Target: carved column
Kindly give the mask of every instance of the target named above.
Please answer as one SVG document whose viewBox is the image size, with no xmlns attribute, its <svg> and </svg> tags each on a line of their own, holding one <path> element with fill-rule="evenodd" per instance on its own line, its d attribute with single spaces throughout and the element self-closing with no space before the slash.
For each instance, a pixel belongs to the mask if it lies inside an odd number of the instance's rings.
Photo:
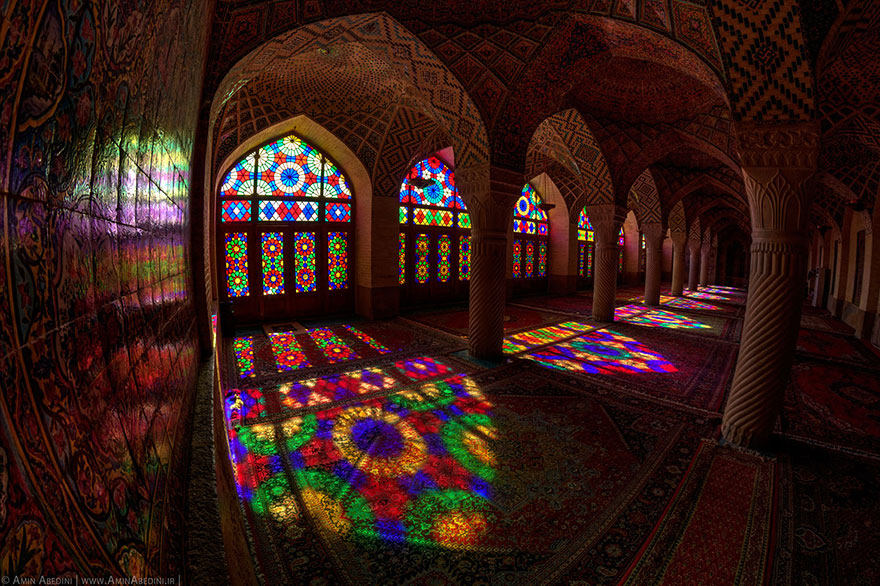
<svg viewBox="0 0 880 586">
<path fill-rule="evenodd" d="M 660 223 L 647 223 L 642 226 L 642 230 L 645 238 L 646 258 L 645 293 L 645 305 L 656 306 L 660 304 L 660 290 L 662 263 L 662 245 L 665 232 L 664 226 Z"/>
<path fill-rule="evenodd" d="M 691 291 L 697 291 L 698 287 L 698 281 L 700 265 L 700 241 L 690 240 L 688 242 L 688 246 L 690 254 L 690 261 L 688 285 L 688 289 Z"/>
<path fill-rule="evenodd" d="M 819 127 L 811 122 L 794 125 L 766 127 L 740 125 L 737 130 L 742 157 L 746 194 L 749 202 L 752 228 L 751 263 L 746 311 L 739 355 L 729 397 L 723 414 L 722 433 L 728 441 L 747 447 L 760 446 L 768 439 L 783 405 L 784 393 L 789 377 L 799 328 L 806 273 L 808 212 L 810 201 L 807 184 L 815 170 L 819 147 Z"/>
<path fill-rule="evenodd" d="M 683 295 L 685 266 L 685 251 L 687 239 L 686 233 L 680 232 L 674 232 L 670 234 L 673 242 L 673 263 L 671 293 L 674 297 Z"/>
<path fill-rule="evenodd" d="M 701 254 L 700 273 L 699 284 L 704 287 L 709 285 L 709 271 L 710 267 L 711 245 L 708 243 L 704 243 L 701 249 Z"/>
<path fill-rule="evenodd" d="M 462 193 L 468 196 L 466 201 L 472 221 L 471 242 L 471 270 L 469 304 L 469 355 L 484 359 L 496 359 L 502 356 L 503 334 L 506 288 L 506 260 L 508 225 L 512 220 L 513 206 L 520 193 L 523 183 L 522 175 L 514 172 L 483 167 L 456 169 L 456 181 Z"/>
<path fill-rule="evenodd" d="M 594 270 L 593 318 L 599 321 L 613 321 L 620 248 L 618 244 L 618 236 L 620 228 L 625 218 L 626 209 L 612 204 L 589 206 L 587 210 L 593 228 L 595 241 Z"/>
</svg>

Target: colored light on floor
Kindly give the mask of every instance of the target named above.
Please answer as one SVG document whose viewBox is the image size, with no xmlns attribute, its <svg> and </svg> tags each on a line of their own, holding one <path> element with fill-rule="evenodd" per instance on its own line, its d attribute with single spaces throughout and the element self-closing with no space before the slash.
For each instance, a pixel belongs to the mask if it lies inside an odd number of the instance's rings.
<svg viewBox="0 0 880 586">
<path fill-rule="evenodd" d="M 639 341 L 610 330 L 598 330 L 561 344 L 548 346 L 539 350 L 524 354 L 524 358 L 530 359 L 550 368 L 593 374 L 648 373 L 667 373 L 676 372 L 677 368 L 660 354 L 646 347 Z"/>
<path fill-rule="evenodd" d="M 504 353 L 512 354 L 545 344 L 561 341 L 572 336 L 589 331 L 595 327 L 576 322 L 571 321 L 536 329 L 504 337 L 503 348 Z"/>
<path fill-rule="evenodd" d="M 296 370 L 310 367 L 311 365 L 294 334 L 289 332 L 284 332 L 280 333 L 270 333 L 269 336 L 271 343 L 272 351 L 275 357 L 276 364 L 278 372 Z"/>
<path fill-rule="evenodd" d="M 674 329 L 711 329 L 711 326 L 694 319 L 690 318 L 674 313 L 662 310 L 652 310 L 640 315 L 627 317 L 622 320 L 629 323 Z"/>
<path fill-rule="evenodd" d="M 343 325 L 343 327 L 361 341 L 368 345 L 371 348 L 377 351 L 381 354 L 385 354 L 391 352 L 388 348 L 374 338 L 363 332 L 349 325 Z"/>
<path fill-rule="evenodd" d="M 428 357 L 420 357 L 396 362 L 394 365 L 404 376 L 413 381 L 417 381 L 452 373 L 452 369 L 442 361 Z"/>
<path fill-rule="evenodd" d="M 724 301 L 728 301 L 730 297 L 699 291 L 695 292 L 689 292 L 685 294 L 688 297 L 699 299 L 711 300 Z"/>
<path fill-rule="evenodd" d="M 718 311 L 722 308 L 707 303 L 681 297 L 679 298 L 675 298 L 665 302 L 661 301 L 662 304 L 673 307 L 684 309 L 692 309 L 710 311 Z"/>
<path fill-rule="evenodd" d="M 308 334 L 312 339 L 324 353 L 330 363 L 359 359 L 359 355 L 344 342 L 340 337 L 333 333 L 330 328 L 317 328 L 308 330 Z"/>
<path fill-rule="evenodd" d="M 232 393 L 227 403 L 227 417 L 236 416 L 229 431 L 231 454 L 241 499 L 257 515 L 274 521 L 295 532 L 307 520 L 330 538 L 366 538 L 442 547 L 457 550 L 478 548 L 485 533 L 500 531 L 489 499 L 496 458 L 492 444 L 500 438 L 491 417 L 492 408 L 473 381 L 461 375 L 427 383 L 393 395 L 371 398 L 349 405 L 332 403 L 325 409 L 288 418 L 282 422 L 249 424 L 236 413 L 248 399 L 239 392 Z"/>
<path fill-rule="evenodd" d="M 637 314 L 645 311 L 646 309 L 644 306 L 635 304 L 629 305 L 615 308 L 614 315 L 614 320 L 620 320 Z"/>
<path fill-rule="evenodd" d="M 326 404 L 367 394 L 391 389 L 399 385 L 398 381 L 382 369 L 375 367 L 361 370 L 356 370 L 328 376 L 300 381 L 283 383 L 278 390 L 278 400 L 282 410 L 294 410 Z"/>
<path fill-rule="evenodd" d="M 233 350 L 239 369 L 240 375 L 242 378 L 254 376 L 254 356 L 253 339 L 250 337 L 240 337 L 233 340 Z"/>
</svg>

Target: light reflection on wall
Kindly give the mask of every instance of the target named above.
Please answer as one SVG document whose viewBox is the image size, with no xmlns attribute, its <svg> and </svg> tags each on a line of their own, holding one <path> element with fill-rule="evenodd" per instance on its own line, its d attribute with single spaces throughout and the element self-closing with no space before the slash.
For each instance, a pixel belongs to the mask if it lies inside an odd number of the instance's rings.
<svg viewBox="0 0 880 586">
<path fill-rule="evenodd" d="M 629 323 L 672 329 L 711 329 L 711 326 L 694 319 L 690 318 L 671 312 L 660 310 L 652 310 L 640 315 L 628 317 L 623 320 Z"/>
<path fill-rule="evenodd" d="M 493 529 L 496 520 L 491 503 L 495 458 L 491 444 L 498 436 L 492 420 L 492 406 L 474 383 L 463 374 L 439 378 L 387 396 L 373 396 L 344 406 L 330 401 L 325 409 L 292 409 L 282 422 L 248 424 L 235 412 L 259 413 L 263 393 L 235 392 L 227 402 L 228 436 L 240 497 L 254 514 L 297 532 L 308 516 L 327 539 L 378 540 L 460 549 L 480 548 L 482 538 Z M 364 381 L 366 372 L 375 377 L 367 387 L 401 384 L 391 376 L 391 366 L 384 371 L 370 369 L 348 379 Z M 439 362 L 420 358 L 421 367 L 398 364 L 397 372 L 424 372 L 424 365 Z M 348 397 L 353 388 L 346 388 L 341 396 Z"/>
<path fill-rule="evenodd" d="M 526 353 L 521 356 L 553 369 L 594 374 L 644 373 L 666 373 L 677 372 L 677 368 L 660 354 L 648 348 L 637 340 L 610 330 L 598 330 L 561 344 L 548 346 L 536 351 Z"/>
</svg>

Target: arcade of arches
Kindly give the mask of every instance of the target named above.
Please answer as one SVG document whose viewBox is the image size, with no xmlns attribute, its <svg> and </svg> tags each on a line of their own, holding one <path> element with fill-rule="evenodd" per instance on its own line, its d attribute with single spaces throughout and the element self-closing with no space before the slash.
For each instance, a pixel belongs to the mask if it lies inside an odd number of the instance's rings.
<svg viewBox="0 0 880 586">
<path fill-rule="evenodd" d="M 137 3 L 8 0 L 0 27 L 0 571 L 2 579 L 160 578 L 188 584 L 880 584 L 880 286 L 880 206 L 880 3 L 873 0 L 641 0 L 410 2 L 299 0 L 159 0 Z"/>
</svg>

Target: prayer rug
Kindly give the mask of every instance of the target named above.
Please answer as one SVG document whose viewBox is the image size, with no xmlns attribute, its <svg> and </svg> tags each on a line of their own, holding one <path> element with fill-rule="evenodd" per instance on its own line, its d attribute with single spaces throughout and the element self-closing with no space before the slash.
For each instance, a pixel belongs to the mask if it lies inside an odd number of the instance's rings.
<svg viewBox="0 0 880 586">
<path fill-rule="evenodd" d="M 639 393 L 656 399 L 670 402 L 709 412 L 719 412 L 730 380 L 737 350 L 736 344 L 692 336 L 676 336 L 672 344 L 669 331 L 617 322 L 610 326 L 584 334 L 574 334 L 568 338 L 514 352 L 510 355 L 534 361 L 540 365 L 619 390 Z"/>
<path fill-rule="evenodd" d="M 416 313 L 405 315 L 408 319 L 436 329 L 456 335 L 466 337 L 468 333 L 469 323 L 469 312 L 467 308 L 427 313 Z M 559 314 L 528 307 L 517 304 L 508 304 L 505 308 L 505 314 L 504 329 L 506 333 L 535 327 L 560 321 L 561 318 Z"/>
<path fill-rule="evenodd" d="M 860 365 L 872 365 L 876 368 L 880 368 L 880 356 L 861 340 L 851 336 L 840 335 L 820 330 L 802 328 L 799 332 L 797 344 L 797 351 L 815 358 L 854 363 Z"/>
<path fill-rule="evenodd" d="M 880 455 L 880 370 L 797 358 L 792 370 L 791 383 L 786 393 L 786 403 L 782 425 L 784 435 L 803 441 Z"/>
<path fill-rule="evenodd" d="M 704 440 L 701 444 L 686 477 L 678 488 L 667 512 L 655 528 L 649 540 L 626 576 L 625 585 L 649 584 L 666 585 L 701 584 L 759 585 L 764 583 L 770 564 L 775 518 L 774 492 L 778 473 L 776 463 Z"/>
<path fill-rule="evenodd" d="M 771 583 L 775 585 L 873 585 L 880 584 L 880 505 L 880 461 L 858 458 L 809 446 L 788 445 L 786 450 L 790 455 L 782 459 L 779 492 L 780 509 L 777 548 Z"/>
<path fill-rule="evenodd" d="M 592 583 L 609 581 L 624 570 L 663 513 L 673 487 L 681 481 L 701 438 L 711 426 L 637 398 L 598 398 L 581 395 L 562 385 L 546 385 L 540 396 L 520 393 L 509 376 L 481 385 L 468 377 L 454 376 L 405 391 L 314 411 L 292 411 L 287 420 L 252 425 L 230 422 L 229 441 L 240 497 L 259 573 L 268 584 L 346 583 L 351 584 L 469 584 L 497 582 L 516 585 L 556 582 L 569 575 Z"/>
</svg>

